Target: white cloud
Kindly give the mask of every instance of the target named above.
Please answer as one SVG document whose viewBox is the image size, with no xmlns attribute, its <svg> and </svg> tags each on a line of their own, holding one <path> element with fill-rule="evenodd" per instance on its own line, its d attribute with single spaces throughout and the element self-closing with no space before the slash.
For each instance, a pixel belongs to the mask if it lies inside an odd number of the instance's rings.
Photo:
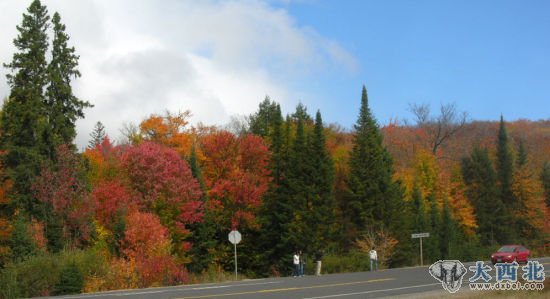
<svg viewBox="0 0 550 299">
<path fill-rule="evenodd" d="M 256 110 L 259 102 L 267 95 L 284 105 L 295 104 L 299 99 L 292 96 L 304 92 L 296 89 L 296 82 L 305 79 L 320 70 L 327 71 L 327 67 L 342 70 L 354 70 L 357 64 L 354 58 L 336 42 L 323 37 L 312 29 L 298 27 L 286 10 L 273 8 L 267 3 L 256 1 L 231 1 L 121 0 L 117 1 L 99 0 L 87 0 L 71 1 L 52 0 L 44 1 L 50 12 L 59 11 L 71 37 L 70 41 L 80 55 L 80 69 L 83 76 L 75 82 L 75 93 L 82 99 L 90 101 L 95 107 L 86 111 L 86 119 L 78 121 L 77 145 L 84 147 L 95 122 L 100 121 L 104 123 L 109 134 L 116 138 L 124 122 L 137 123 L 148 114 L 161 112 L 167 109 L 173 111 L 190 109 L 193 114 L 192 121 L 210 124 L 224 124 L 235 114 L 249 114 Z M 0 20 L 0 60 L 9 62 L 14 49 L 11 43 L 16 34 L 15 26 L 21 22 L 21 15 L 29 4 L 19 0 L 8 0 L 0 3 L 3 16 Z M 0 95 L 6 95 L 8 91 L 4 80 L 0 80 Z M 0 75 L 4 75 L 6 70 L 2 68 Z"/>
</svg>

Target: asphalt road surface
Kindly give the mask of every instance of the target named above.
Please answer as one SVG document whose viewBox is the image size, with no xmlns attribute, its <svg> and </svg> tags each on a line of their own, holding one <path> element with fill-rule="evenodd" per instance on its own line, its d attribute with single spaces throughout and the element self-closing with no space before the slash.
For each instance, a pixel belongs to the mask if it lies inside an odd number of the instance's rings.
<svg viewBox="0 0 550 299">
<path fill-rule="evenodd" d="M 92 299 L 115 298 L 119 299 L 128 298 L 150 298 L 154 299 L 175 298 L 197 299 L 202 298 L 237 299 L 315 299 L 334 298 L 355 299 L 376 298 L 397 296 L 402 297 L 420 295 L 424 292 L 440 291 L 445 294 L 441 284 L 428 273 L 428 266 L 420 267 L 401 268 L 384 270 L 373 272 L 366 272 L 313 276 L 260 279 L 221 283 L 192 285 L 106 292 L 98 293 L 56 297 L 57 298 Z M 533 259 L 538 260 L 545 265 L 546 276 L 550 276 L 550 258 Z M 473 272 L 469 271 L 464 278 L 461 291 L 467 289 L 468 278 L 472 276 Z M 467 267 L 474 263 L 463 263 Z"/>
</svg>

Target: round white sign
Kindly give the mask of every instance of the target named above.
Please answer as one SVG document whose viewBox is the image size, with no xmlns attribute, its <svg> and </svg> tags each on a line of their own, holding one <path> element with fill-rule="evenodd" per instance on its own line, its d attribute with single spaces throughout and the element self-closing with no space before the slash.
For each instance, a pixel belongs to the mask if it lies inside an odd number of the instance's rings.
<svg viewBox="0 0 550 299">
<path fill-rule="evenodd" d="M 242 237 L 239 231 L 235 230 L 234 230 L 230 232 L 228 236 L 229 237 L 229 241 L 233 244 L 237 244 L 241 242 Z"/>
</svg>

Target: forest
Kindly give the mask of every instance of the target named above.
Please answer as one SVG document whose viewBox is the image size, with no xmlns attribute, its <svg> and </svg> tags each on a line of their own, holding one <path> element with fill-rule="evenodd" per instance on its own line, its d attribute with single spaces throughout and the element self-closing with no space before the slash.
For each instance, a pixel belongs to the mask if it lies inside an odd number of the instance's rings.
<svg viewBox="0 0 550 299">
<path fill-rule="evenodd" d="M 182 284 L 232 279 L 234 249 L 227 236 L 235 228 L 244 236 L 239 246 L 239 273 L 246 278 L 291 275 L 293 251 L 303 250 L 311 272 L 314 252 L 323 251 L 323 273 L 330 273 L 368 270 L 368 250 L 376 247 L 382 268 L 420 265 L 418 239 L 410 239 L 413 233 L 430 232 L 430 237 L 424 240 L 424 264 L 446 258 L 464 261 L 485 260 L 499 245 L 517 243 L 527 246 L 536 257 L 550 252 L 550 120 L 506 120 L 502 114 L 499 121 L 472 120 L 455 103 L 443 104 L 434 114 L 425 103 L 410 106 L 414 121 L 391 121 L 382 127 L 371 111 L 366 87 L 358 88 L 357 101 L 361 103 L 353 129 L 323 122 L 321 111 L 310 112 L 300 103 L 291 114 L 282 115 L 280 104 L 267 96 L 245 121 L 228 126 L 191 125 L 192 111 L 184 110 L 146 115 L 124 130 L 124 140 L 113 141 L 105 132 L 104 124 L 97 122 L 86 149 L 80 152 L 75 144 L 76 123 L 94 105 L 75 96 L 71 84 L 79 76 L 77 55 L 58 12 L 51 15 L 39 0 L 34 0 L 22 18 L 14 44 L 17 50 L 11 62 L 3 65 L 11 71 L 7 78 L 11 94 L 3 101 L 0 117 L 0 298 L 40 296 Z"/>
</svg>

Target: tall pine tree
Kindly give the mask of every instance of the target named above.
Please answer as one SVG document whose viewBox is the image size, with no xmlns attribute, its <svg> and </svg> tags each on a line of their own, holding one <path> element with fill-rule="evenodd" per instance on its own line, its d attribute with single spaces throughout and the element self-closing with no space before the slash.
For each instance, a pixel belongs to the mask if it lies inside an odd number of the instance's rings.
<svg viewBox="0 0 550 299">
<path fill-rule="evenodd" d="M 399 242 L 394 254 L 389 261 L 392 266 L 408 262 L 407 252 L 411 250 L 413 245 L 407 240 L 410 236 L 407 228 L 411 224 L 407 223 L 410 219 L 403 197 L 403 189 L 400 182 L 394 182 L 392 178 L 393 174 L 393 162 L 389 153 L 383 144 L 383 137 L 373 116 L 368 105 L 368 99 L 366 87 L 363 85 L 359 118 L 354 126 L 353 145 L 349 160 L 350 173 L 347 180 L 348 196 L 344 209 L 351 226 L 345 229 L 352 231 L 347 233 L 354 239 L 363 232 L 370 230 L 388 230 Z"/>
<path fill-rule="evenodd" d="M 88 144 L 88 149 L 93 149 L 102 144 L 103 141 L 106 136 L 105 129 L 104 125 L 99 121 L 95 124 L 94 129 L 90 135 L 91 138 Z"/>
<path fill-rule="evenodd" d="M 65 31 L 66 27 L 61 22 L 60 15 L 56 12 L 53 16 L 52 20 L 53 28 L 52 59 L 48 67 L 49 84 L 47 88 L 46 97 L 46 101 L 49 125 L 53 139 L 54 145 L 67 144 L 71 145 L 76 135 L 75 125 L 77 119 L 84 117 L 83 108 L 92 107 L 90 103 L 78 99 L 73 93 L 71 85 L 72 79 L 80 77 L 81 75 L 77 68 L 79 56 L 76 55 L 74 47 L 68 47 L 69 36 Z"/>
<path fill-rule="evenodd" d="M 21 212 L 32 215 L 39 213 L 36 201 L 31 194 L 30 189 L 33 179 L 39 172 L 43 161 L 49 157 L 53 150 L 52 146 L 43 143 L 44 139 L 49 140 L 44 101 L 44 90 L 48 82 L 46 54 L 48 47 L 48 36 L 47 31 L 49 18 L 47 10 L 39 0 L 34 0 L 23 16 L 22 24 L 17 26 L 18 36 L 13 40 L 17 51 L 13 56 L 12 62 L 3 65 L 11 70 L 11 74 L 6 75 L 11 92 L 9 98 L 4 104 L 0 121 L 0 147 L 8 153 L 3 158 L 3 164 L 7 171 L 7 175 L 13 182 L 12 201 Z"/>
<path fill-rule="evenodd" d="M 501 116 L 497 141 L 497 156 L 496 165 L 497 179 L 500 197 L 502 202 L 506 208 L 500 213 L 504 220 L 508 225 L 509 240 L 511 241 L 515 240 L 517 232 L 516 233 L 517 220 L 513 215 L 517 204 L 512 191 L 512 181 L 514 173 L 514 168 L 513 155 L 509 143 L 505 124 L 502 114 Z"/>
<path fill-rule="evenodd" d="M 508 242 L 509 234 L 507 228 L 511 223 L 504 222 L 506 213 L 506 208 L 501 199 L 497 185 L 497 176 L 493 168 L 489 155 L 488 150 L 479 148 L 479 146 L 475 146 L 470 156 L 462 160 L 462 171 L 463 177 L 466 187 L 466 195 L 475 208 L 478 227 L 478 233 L 480 237 L 480 241 L 482 245 L 489 245 Z"/>
<path fill-rule="evenodd" d="M 310 246 L 315 251 L 320 249 L 325 250 L 332 238 L 332 230 L 335 217 L 334 176 L 334 167 L 332 159 L 326 147 L 326 141 L 321 113 L 318 111 L 316 115 L 314 129 L 310 138 L 310 146 L 309 153 L 310 157 L 311 171 L 309 175 L 311 192 L 309 195 L 311 198 L 311 206 L 308 207 L 309 215 L 307 215 L 308 221 L 313 233 L 311 237 Z"/>
</svg>

